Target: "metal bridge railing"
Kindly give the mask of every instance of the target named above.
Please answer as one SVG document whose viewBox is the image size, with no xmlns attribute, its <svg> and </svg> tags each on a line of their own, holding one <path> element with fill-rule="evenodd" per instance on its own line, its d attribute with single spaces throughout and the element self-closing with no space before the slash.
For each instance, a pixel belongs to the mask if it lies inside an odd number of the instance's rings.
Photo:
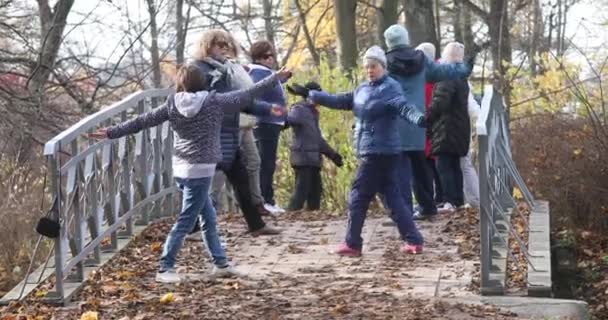
<svg viewBox="0 0 608 320">
<path fill-rule="evenodd" d="M 525 243 L 517 233 L 511 223 L 510 218 L 511 214 L 521 214 L 512 193 L 515 186 L 521 191 L 523 198 L 531 210 L 535 209 L 537 203 L 519 173 L 512 158 L 507 116 L 502 97 L 492 86 L 485 86 L 481 112 L 476 125 L 479 147 L 480 218 L 481 262 L 481 294 L 495 295 L 504 293 L 507 256 L 514 259 L 513 255 L 509 248 L 509 233 L 517 242 L 531 270 L 537 271 L 537 267 L 532 262 L 535 256 L 531 255 Z M 530 232 L 530 227 L 526 221 L 525 226 L 525 232 Z"/>
<path fill-rule="evenodd" d="M 84 279 L 84 269 L 87 265 L 100 263 L 102 250 L 117 250 L 119 238 L 132 236 L 134 225 L 145 225 L 155 218 L 171 214 L 173 210 L 173 194 L 177 191 L 173 182 L 171 161 L 173 144 L 173 134 L 168 122 L 133 135 L 114 140 L 95 141 L 85 135 L 98 128 L 112 125 L 143 113 L 161 105 L 173 89 L 155 89 L 137 92 L 114 104 L 81 120 L 46 143 L 44 149 L 50 176 L 52 203 L 52 217 L 61 223 L 60 236 L 54 240 L 54 264 L 55 288 L 46 298 L 63 302 L 66 298 L 65 281 L 81 283 Z"/>
</svg>

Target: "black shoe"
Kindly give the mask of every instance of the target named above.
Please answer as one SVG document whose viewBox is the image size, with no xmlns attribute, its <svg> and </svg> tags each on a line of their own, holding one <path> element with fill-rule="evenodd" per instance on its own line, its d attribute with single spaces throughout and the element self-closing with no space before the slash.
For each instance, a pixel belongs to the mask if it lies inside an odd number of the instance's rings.
<svg viewBox="0 0 608 320">
<path fill-rule="evenodd" d="M 262 216 L 270 216 L 273 215 L 269 212 L 271 211 L 266 210 L 263 204 L 260 204 L 256 206 L 256 208 L 261 217 Z"/>
</svg>

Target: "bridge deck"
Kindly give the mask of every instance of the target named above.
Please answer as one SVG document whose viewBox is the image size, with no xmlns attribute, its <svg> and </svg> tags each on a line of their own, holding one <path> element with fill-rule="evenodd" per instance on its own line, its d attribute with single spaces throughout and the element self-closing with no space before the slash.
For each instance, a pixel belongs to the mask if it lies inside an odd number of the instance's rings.
<svg viewBox="0 0 608 320">
<path fill-rule="evenodd" d="M 211 280 L 208 276 L 210 267 L 201 241 L 186 241 L 178 259 L 178 271 L 190 280 L 178 285 L 156 284 L 154 278 L 162 242 L 172 220 L 166 220 L 152 225 L 87 283 L 72 305 L 57 310 L 57 316 L 71 317 L 82 311 L 80 305 L 90 305 L 102 313 L 112 314 L 115 318 L 138 315 L 143 319 L 150 317 L 184 319 L 201 317 L 210 319 L 235 317 L 246 319 L 265 314 L 270 318 L 316 318 L 360 316 L 364 318 L 379 318 L 413 316 L 469 319 L 473 316 L 491 316 L 496 319 L 512 319 L 509 314 L 488 306 L 459 304 L 454 308 L 446 308 L 447 303 L 436 302 L 433 298 L 475 299 L 478 295 L 471 284 L 476 272 L 478 241 L 473 235 L 477 226 L 476 213 L 444 216 L 434 223 L 423 222 L 419 224 L 426 241 L 425 254 L 416 256 L 408 256 L 399 252 L 400 243 L 396 227 L 382 225 L 389 218 L 378 216 L 369 218 L 364 229 L 365 246 L 362 258 L 342 258 L 331 253 L 335 245 L 342 241 L 345 231 L 345 218 L 324 219 L 305 213 L 298 217 L 294 215 L 282 217 L 273 222 L 286 229 L 282 235 L 254 238 L 246 234 L 241 216 L 225 216 L 221 218 L 220 226 L 230 259 L 246 277 L 238 280 Z M 168 304 L 160 304 L 159 299 L 168 292 L 172 292 L 176 300 Z"/>
</svg>

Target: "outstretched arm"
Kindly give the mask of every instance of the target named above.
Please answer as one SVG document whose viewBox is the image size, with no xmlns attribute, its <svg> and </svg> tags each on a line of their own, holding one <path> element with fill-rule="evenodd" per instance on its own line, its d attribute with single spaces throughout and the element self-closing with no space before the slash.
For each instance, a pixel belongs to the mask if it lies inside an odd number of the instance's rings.
<svg viewBox="0 0 608 320">
<path fill-rule="evenodd" d="M 116 139 L 127 135 L 136 133 L 147 128 L 153 127 L 161 124 L 169 119 L 168 112 L 167 101 L 162 106 L 158 107 L 135 118 L 116 125 L 108 128 L 106 132 L 107 138 Z"/>
<path fill-rule="evenodd" d="M 254 98 L 260 96 L 265 91 L 271 88 L 275 84 L 278 79 L 276 74 L 272 75 L 256 83 L 250 88 L 222 93 L 213 93 L 205 100 L 204 104 L 213 105 L 218 105 L 222 107 L 226 113 L 233 113 L 247 110 L 251 113 L 261 113 L 267 116 L 270 112 L 270 104 L 258 104 L 253 107 L 254 103 Z"/>
<path fill-rule="evenodd" d="M 225 112 L 230 113 L 239 112 L 252 107 L 255 98 L 260 96 L 267 90 L 271 89 L 278 80 L 288 79 L 291 77 L 291 73 L 287 68 L 284 68 L 256 83 L 250 88 L 223 93 L 213 93 L 202 103 L 211 105 L 215 104 L 223 107 Z M 260 114 L 265 115 L 269 114 L 271 107 L 268 105 L 257 104 L 256 106 Z"/>
<path fill-rule="evenodd" d="M 353 100 L 354 96 L 353 92 L 346 93 L 342 94 L 331 94 L 321 91 L 311 90 L 308 95 L 308 98 L 314 102 L 314 103 L 319 104 L 332 109 L 343 110 L 353 110 Z"/>
<path fill-rule="evenodd" d="M 465 78 L 469 76 L 471 72 L 471 67 L 463 63 L 439 63 L 426 59 L 427 74 L 427 82 L 438 82 L 446 80 L 461 79 Z"/>
<path fill-rule="evenodd" d="M 408 103 L 407 99 L 403 95 L 399 94 L 389 100 L 388 105 L 394 113 L 398 114 L 402 118 L 416 125 L 420 126 L 424 126 L 424 114 L 418 111 L 415 106 Z"/>
<path fill-rule="evenodd" d="M 256 99 L 255 99 L 252 104 L 247 107 L 247 108 L 243 110 L 245 113 L 250 114 L 256 116 L 265 116 L 270 114 L 272 110 L 273 106 L 273 104 L 262 100 Z"/>
</svg>

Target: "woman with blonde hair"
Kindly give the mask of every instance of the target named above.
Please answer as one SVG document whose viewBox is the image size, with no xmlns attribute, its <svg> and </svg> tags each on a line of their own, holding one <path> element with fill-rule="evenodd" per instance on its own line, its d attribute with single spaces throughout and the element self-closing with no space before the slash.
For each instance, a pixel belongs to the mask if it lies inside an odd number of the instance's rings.
<svg viewBox="0 0 608 320">
<path fill-rule="evenodd" d="M 261 216 L 262 212 L 260 208 L 254 201 L 251 190 L 253 185 L 256 184 L 259 192 L 259 156 L 256 149 L 254 155 L 246 150 L 241 149 L 241 120 L 240 113 L 225 113 L 222 121 L 220 137 L 221 142 L 222 160 L 218 165 L 218 169 L 224 173 L 235 191 L 237 200 L 246 220 L 249 230 L 254 236 L 277 234 L 281 231 L 265 224 Z M 203 74 L 208 84 L 208 90 L 223 93 L 246 88 L 253 86 L 253 82 L 245 69 L 238 63 L 231 60 L 237 57 L 239 50 L 239 45 L 231 34 L 223 30 L 210 30 L 201 35 L 196 44 L 196 48 L 193 56 L 195 64 Z M 279 116 L 283 114 L 283 110 L 279 107 L 255 99 L 254 102 L 242 109 L 245 113 L 264 116 L 273 114 Z M 252 179 L 255 174 L 251 174 L 252 165 L 248 167 L 247 160 L 251 161 L 250 156 L 258 156 L 257 169 L 258 180 Z M 269 108 L 274 113 L 268 113 Z"/>
</svg>

